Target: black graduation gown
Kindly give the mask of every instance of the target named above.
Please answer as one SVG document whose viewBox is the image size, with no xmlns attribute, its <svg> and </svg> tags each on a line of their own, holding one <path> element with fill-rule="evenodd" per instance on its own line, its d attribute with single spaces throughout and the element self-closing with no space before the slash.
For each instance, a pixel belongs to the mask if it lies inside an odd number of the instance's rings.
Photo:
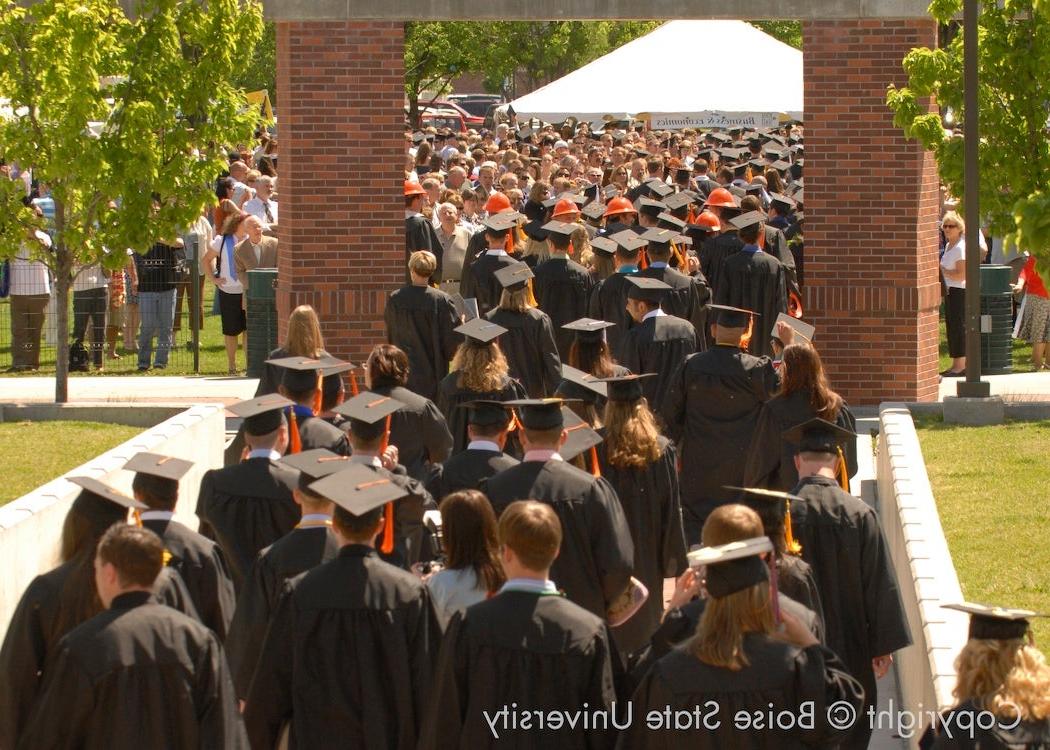
<svg viewBox="0 0 1050 750">
<path fill-rule="evenodd" d="M 506 401 L 526 398 L 525 390 L 519 382 L 508 376 L 504 378 L 502 387 L 498 391 L 486 392 L 472 391 L 458 386 L 459 371 L 452 371 L 440 382 L 437 400 L 437 407 L 446 417 L 453 440 L 453 455 L 463 450 L 469 442 L 467 431 L 468 412 L 464 409 L 456 407 L 460 404 L 475 400 L 485 400 Z"/>
<path fill-rule="evenodd" d="M 608 607 L 626 588 L 634 569 L 633 543 L 622 507 L 614 489 L 605 479 L 593 476 L 563 461 L 524 462 L 492 477 L 483 487 L 498 515 L 514 500 L 533 499 L 550 505 L 560 517 L 563 533 L 560 553 L 551 568 L 550 578 L 566 593 L 570 600 L 602 618 L 606 616 Z"/>
<path fill-rule="evenodd" d="M 659 624 L 663 609 L 663 579 L 680 575 L 687 566 L 686 549 L 682 523 L 677 466 L 677 454 L 673 444 L 665 438 L 659 437 L 661 454 L 656 461 L 640 469 L 617 467 L 609 463 L 604 443 L 596 447 L 601 473 L 616 490 L 630 531 L 634 548 L 634 564 L 633 575 L 647 587 L 650 595 L 642 608 L 625 623 L 611 630 L 619 651 L 625 654 L 632 652 L 644 645 Z"/>
<path fill-rule="evenodd" d="M 429 476 L 430 467 L 445 461 L 452 449 L 452 437 L 445 418 L 433 401 L 404 387 L 396 386 L 378 386 L 371 389 L 376 394 L 393 398 L 405 405 L 391 415 L 389 444 L 398 447 L 399 463 L 404 466 L 409 476 L 422 481 Z"/>
<path fill-rule="evenodd" d="M 767 223 L 764 227 L 765 239 L 764 251 L 780 261 L 785 271 L 786 282 L 788 291 L 794 291 L 797 295 L 799 292 L 798 277 L 795 258 L 788 245 L 788 239 L 784 231 Z"/>
<path fill-rule="evenodd" d="M 812 566 L 823 606 L 828 645 L 840 656 L 852 675 L 865 687 L 868 707 L 875 704 L 876 684 L 871 662 L 874 657 L 891 654 L 912 642 L 888 548 L 874 510 L 861 500 L 841 490 L 832 479 L 816 476 L 803 479 L 792 491 L 806 502 L 792 502 L 791 509 L 794 536 L 802 546 L 802 558 Z M 866 748 L 870 730 L 868 722 L 858 722 L 846 747 Z"/>
<path fill-rule="evenodd" d="M 235 598 L 233 582 L 227 562 L 220 547 L 213 541 L 173 520 L 143 520 L 142 525 L 160 536 L 166 549 L 172 555 L 168 565 L 177 571 L 185 584 L 201 622 L 215 633 L 220 642 L 224 642 L 235 608 Z"/>
<path fill-rule="evenodd" d="M 478 304 L 479 313 L 483 315 L 498 305 L 502 294 L 502 286 L 495 276 L 495 272 L 508 265 L 519 262 L 504 252 L 496 254 L 486 252 L 474 261 L 468 268 L 464 267 L 461 281 L 460 294 L 464 299 L 475 298 Z"/>
<path fill-rule="evenodd" d="M 346 432 L 319 417 L 297 417 L 297 426 L 300 438 L 302 451 L 306 451 L 319 448 L 327 449 L 339 455 L 349 456 L 351 451 Z"/>
<path fill-rule="evenodd" d="M 616 272 L 602 281 L 594 289 L 589 302 L 588 317 L 614 323 L 612 327 L 605 329 L 606 339 L 613 357 L 619 361 L 621 357 L 622 342 L 628 331 L 636 325 L 626 310 L 628 286 L 627 278 L 630 274 Z"/>
<path fill-rule="evenodd" d="M 206 472 L 202 479 L 196 512 L 201 521 L 201 533 L 217 542 L 225 554 L 237 591 L 242 586 L 258 553 L 291 531 L 299 521 L 300 511 L 291 494 L 298 483 L 298 472 L 266 458 L 251 458 L 240 464 Z"/>
<path fill-rule="evenodd" d="M 278 365 L 271 364 L 264 362 L 256 392 L 254 397 L 259 397 L 273 393 L 277 393 L 282 380 L 284 368 Z M 285 347 L 280 347 L 270 352 L 267 359 L 281 359 L 292 356 Z M 322 356 L 328 356 L 327 352 L 322 349 Z"/>
<path fill-rule="evenodd" d="M 800 391 L 787 396 L 777 395 L 765 404 L 761 411 L 745 469 L 744 486 L 766 488 L 789 492 L 798 482 L 798 475 L 794 463 L 797 447 L 783 438 L 783 432 L 816 416 L 809 400 L 809 393 Z M 849 476 L 853 477 L 858 471 L 856 441 L 848 441 L 844 451 Z M 835 423 L 846 430 L 855 431 L 856 421 L 844 402 Z"/>
<path fill-rule="evenodd" d="M 408 389 L 426 398 L 433 399 L 436 394 L 437 384 L 448 371 L 449 365 L 462 338 L 454 330 L 461 322 L 451 297 L 445 292 L 429 287 L 408 285 L 393 292 L 387 302 L 384 314 L 388 342 L 403 350 L 409 359 Z"/>
<path fill-rule="evenodd" d="M 661 280 L 671 286 L 671 290 L 666 292 L 661 302 L 661 308 L 668 314 L 690 322 L 696 330 L 701 350 L 705 349 L 706 336 L 707 306 L 711 299 L 711 290 L 702 274 L 692 277 L 669 266 L 659 267 L 650 267 L 639 272 L 639 276 Z"/>
<path fill-rule="evenodd" d="M 820 632 L 813 631 L 824 641 L 823 607 L 820 599 L 819 590 L 811 566 L 800 557 L 793 554 L 785 553 L 778 558 L 777 569 L 779 591 L 805 607 L 816 616 Z"/>
<path fill-rule="evenodd" d="M 441 467 L 439 472 L 435 474 L 428 486 L 429 491 L 438 502 L 450 493 L 466 489 L 480 489 L 483 482 L 501 471 L 517 465 L 518 460 L 501 452 L 468 448 L 449 458 Z"/>
<path fill-rule="evenodd" d="M 687 545 L 699 543 L 701 527 L 708 514 L 718 505 L 735 501 L 736 494 L 723 486 L 741 486 L 747 453 L 754 431 L 761 405 L 771 397 L 777 387 L 777 376 L 769 359 L 755 357 L 732 346 L 715 346 L 710 350 L 690 356 L 673 377 L 661 411 L 667 435 L 678 443 L 681 460 L 682 506 Z"/>
<path fill-rule="evenodd" d="M 749 352 L 756 356 L 769 356 L 772 352 L 769 333 L 779 314 L 787 312 L 787 288 L 784 268 L 776 258 L 762 251 L 741 250 L 725 260 L 715 287 L 715 304 L 738 307 L 759 313 L 759 317 L 755 320 L 753 334 L 750 339 Z"/>
<path fill-rule="evenodd" d="M 0 652 L 0 672 L 3 676 L 3 687 L 0 691 L 0 748 L 13 748 L 29 719 L 45 664 L 66 631 L 62 630 L 59 622 L 65 596 L 64 589 L 79 561 L 74 559 L 34 578 L 23 593 L 9 623 Z M 176 570 L 164 567 L 154 586 L 154 597 L 157 602 L 182 612 L 193 619 L 198 617 L 184 583 Z"/>
<path fill-rule="evenodd" d="M 289 748 L 415 748 L 428 699 L 440 630 L 426 587 L 412 574 L 382 562 L 372 548 L 356 545 L 343 546 L 336 558 L 288 582 L 273 615 L 247 701 L 244 719 L 253 748 L 274 748 L 284 723 L 291 720 Z"/>
<path fill-rule="evenodd" d="M 701 267 L 701 272 L 712 288 L 712 292 L 717 296 L 718 286 L 722 271 L 722 267 L 726 259 L 744 247 L 735 230 L 732 230 L 707 239 L 700 249 L 699 256 Z"/>
<path fill-rule="evenodd" d="M 150 593 L 130 591 L 115 598 L 111 607 L 74 629 L 59 642 L 53 659 L 48 662 L 39 699 L 18 748 L 113 750 L 149 748 L 195 749 L 200 748 L 249 748 L 222 649 L 214 633 L 188 616 L 151 601 Z"/>
<path fill-rule="evenodd" d="M 561 327 L 566 324 L 587 316 L 588 301 L 595 284 L 587 269 L 569 258 L 551 258 L 535 266 L 533 283 L 535 296 L 540 309 L 550 317 L 558 352 L 562 360 L 566 360 L 574 338 L 574 332 Z"/>
<path fill-rule="evenodd" d="M 434 254 L 437 261 L 437 268 L 434 278 L 441 279 L 443 247 L 432 222 L 421 214 L 417 214 L 405 218 L 405 226 L 406 248 L 405 261 L 406 265 L 405 280 L 409 281 L 407 263 L 412 253 L 421 250 L 426 250 Z"/>
<path fill-rule="evenodd" d="M 756 633 L 745 634 L 743 647 L 750 664 L 737 671 L 707 665 L 681 648 L 674 649 L 652 666 L 631 698 L 635 718 L 630 728 L 620 734 L 617 747 L 623 750 L 701 748 L 745 750 L 763 748 L 789 749 L 811 747 L 832 747 L 846 735 L 828 724 L 828 706 L 843 700 L 859 712 L 863 702 L 862 688 L 846 671 L 833 652 L 818 643 L 803 649 Z M 782 729 L 775 724 L 772 729 L 739 729 L 734 722 L 738 712 L 767 717 L 770 712 L 787 711 L 797 717 L 800 707 L 812 703 L 813 729 Z M 650 710 L 665 716 L 664 728 L 651 729 L 644 720 Z M 684 728 L 675 721 L 675 711 L 687 711 L 693 724 Z"/>
<path fill-rule="evenodd" d="M 967 700 L 940 715 L 935 725 L 931 725 L 923 735 L 919 746 L 924 750 L 1041 750 L 1050 747 L 1050 717 L 1040 720 L 1021 721 L 1014 727 L 1015 719 L 1008 717 L 997 719 L 990 728 L 984 728 L 989 719 L 981 713 L 985 710 L 972 700 Z"/>
<path fill-rule="evenodd" d="M 403 466 L 399 465 L 392 471 L 379 467 L 373 467 L 378 474 L 389 479 L 408 493 L 394 502 L 394 550 L 389 554 L 379 553 L 382 560 L 392 565 L 406 569 L 419 560 L 424 530 L 423 520 L 426 509 L 436 509 L 436 502 L 421 482 L 409 476 Z"/>
<path fill-rule="evenodd" d="M 335 557 L 339 548 L 337 539 L 327 526 L 298 527 L 261 552 L 252 567 L 250 577 L 238 596 L 235 614 L 230 628 L 226 649 L 237 697 L 246 698 L 270 620 L 286 581 Z"/>
<path fill-rule="evenodd" d="M 520 313 L 497 308 L 485 314 L 485 318 L 508 329 L 499 339 L 499 345 L 507 360 L 509 375 L 520 382 L 529 398 L 541 398 L 551 395 L 561 379 L 561 365 L 550 318 L 539 309 L 532 308 Z"/>
<path fill-rule="evenodd" d="M 632 372 L 638 374 L 654 374 L 657 376 L 640 380 L 643 393 L 653 411 L 658 414 L 674 374 L 687 358 L 698 350 L 697 332 L 688 321 L 669 315 L 659 315 L 644 320 L 629 331 L 622 341 L 620 362 Z"/>
<path fill-rule="evenodd" d="M 519 706 L 531 711 L 599 711 L 612 711 L 616 698 L 613 682 L 612 650 L 605 622 L 560 596 L 508 590 L 454 615 L 443 640 L 419 750 L 506 748 L 609 748 L 615 738 L 613 729 L 544 731 L 536 727 L 515 730 L 509 721 L 495 723 L 495 737 L 489 723 L 504 707 Z"/>
</svg>

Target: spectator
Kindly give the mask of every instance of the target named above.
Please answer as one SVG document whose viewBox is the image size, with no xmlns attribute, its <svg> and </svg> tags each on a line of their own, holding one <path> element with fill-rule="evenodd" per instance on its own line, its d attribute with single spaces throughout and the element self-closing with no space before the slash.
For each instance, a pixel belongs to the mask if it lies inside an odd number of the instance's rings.
<svg viewBox="0 0 1050 750">
<path fill-rule="evenodd" d="M 152 366 L 156 369 L 165 369 L 171 347 L 176 289 L 176 266 L 178 262 L 178 251 L 185 246 L 181 237 L 168 242 L 157 242 L 144 254 L 136 254 L 135 258 L 138 283 L 138 301 L 141 317 L 141 328 L 138 345 L 138 371 L 150 370 L 153 338 L 157 338 L 157 352 Z"/>
<path fill-rule="evenodd" d="M 277 264 L 278 241 L 277 237 L 268 237 L 264 235 L 264 223 L 254 215 L 248 215 L 242 225 L 245 233 L 245 238 L 237 244 L 234 250 L 234 260 L 238 276 L 244 280 L 245 290 L 245 300 L 247 297 L 247 272 L 259 268 L 276 268 Z"/>
<path fill-rule="evenodd" d="M 245 162 L 238 160 L 230 164 L 230 176 L 233 181 L 233 193 L 231 197 L 235 205 L 239 208 L 243 208 L 244 203 L 252 197 L 253 191 L 248 185 L 249 168 Z"/>
<path fill-rule="evenodd" d="M 128 289 L 133 285 L 137 288 L 137 276 L 133 260 L 129 257 L 124 268 L 113 272 L 110 277 L 107 310 L 106 339 L 107 343 L 107 358 L 112 359 L 119 359 L 116 349 L 117 340 L 125 324 L 129 298 Z"/>
<path fill-rule="evenodd" d="M 940 267 L 947 290 L 945 302 L 945 318 L 949 356 L 953 358 L 951 367 L 940 373 L 942 377 L 961 377 L 965 375 L 966 363 L 965 294 L 966 279 L 965 260 L 965 221 L 954 211 L 947 211 L 940 224 L 946 240 L 945 250 L 940 259 Z"/>
<path fill-rule="evenodd" d="M 442 248 L 442 269 L 439 287 L 444 292 L 453 295 L 458 293 L 465 254 L 471 235 L 470 230 L 459 222 L 459 210 L 450 202 L 438 204 L 436 213 L 439 221 L 436 232 Z"/>
<path fill-rule="evenodd" d="M 207 208 L 186 230 L 183 240 L 187 243 L 186 250 L 187 258 L 191 266 L 196 265 L 196 274 L 190 267 L 188 283 L 197 285 L 198 308 L 196 312 L 198 319 L 198 330 L 204 330 L 204 287 L 206 271 L 205 258 L 213 238 L 213 229 L 206 216 Z M 185 284 L 177 288 L 175 317 L 176 321 L 175 330 L 179 330 L 182 304 L 187 288 Z M 197 245 L 191 249 L 189 243 L 194 237 Z M 187 298 L 187 308 L 191 304 Z"/>
<path fill-rule="evenodd" d="M 245 224 L 249 214 L 237 213 L 227 217 L 219 233 L 215 236 L 205 257 L 206 266 L 216 287 L 228 364 L 228 374 L 233 375 L 238 374 L 236 359 L 238 339 L 246 330 L 246 320 L 243 305 L 244 286 L 238 275 L 237 264 L 235 260 L 235 248 L 247 235 Z"/>
<path fill-rule="evenodd" d="M 11 275 L 10 294 L 12 372 L 16 372 L 39 369 L 40 341 L 45 312 L 50 298 L 51 288 L 50 274 L 46 265 L 34 257 L 50 250 L 52 246 L 51 238 L 43 231 L 35 230 L 28 234 L 20 250 L 11 261 L 10 268 Z"/>
<path fill-rule="evenodd" d="M 105 318 L 108 302 L 108 291 L 109 279 L 99 263 L 81 267 L 77 272 L 72 282 L 73 298 L 73 322 L 72 339 L 83 344 L 90 325 L 90 344 L 87 348 L 90 360 L 98 371 L 103 369 L 103 354 L 106 323 Z"/>
<path fill-rule="evenodd" d="M 1044 360 L 1047 345 L 1050 341 L 1050 295 L 1047 288 L 1047 282 L 1042 273 L 1036 269 L 1036 258 L 1030 254 L 1019 276 L 1018 282 L 1013 288 L 1015 293 L 1025 292 L 1018 337 L 1027 340 L 1032 346 L 1032 359 L 1033 371 L 1050 368 Z"/>
<path fill-rule="evenodd" d="M 276 182 L 275 177 L 261 176 L 254 181 L 255 196 L 244 204 L 244 211 L 260 220 L 264 229 L 268 232 L 274 232 L 278 224 L 278 203 L 271 198 Z"/>
</svg>

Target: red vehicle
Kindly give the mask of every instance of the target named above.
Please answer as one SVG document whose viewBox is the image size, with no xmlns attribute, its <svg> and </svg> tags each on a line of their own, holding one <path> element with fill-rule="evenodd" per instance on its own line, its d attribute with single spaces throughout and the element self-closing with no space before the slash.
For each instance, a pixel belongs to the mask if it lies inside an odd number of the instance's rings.
<svg viewBox="0 0 1050 750">
<path fill-rule="evenodd" d="M 449 127 L 456 131 L 463 132 L 470 128 L 479 129 L 484 125 L 484 118 L 473 115 L 456 103 L 448 100 L 436 100 L 432 101 L 419 101 L 420 121 L 416 127 L 424 127 L 432 124 L 438 127 Z M 462 121 L 457 124 L 449 124 L 443 125 L 427 120 L 434 119 L 441 120 L 457 117 Z"/>
</svg>

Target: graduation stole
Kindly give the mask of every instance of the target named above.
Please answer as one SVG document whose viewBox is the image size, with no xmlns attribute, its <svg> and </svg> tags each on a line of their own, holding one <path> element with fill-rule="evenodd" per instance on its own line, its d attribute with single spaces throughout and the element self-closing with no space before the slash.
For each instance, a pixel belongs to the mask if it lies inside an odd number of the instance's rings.
<svg viewBox="0 0 1050 750">
<path fill-rule="evenodd" d="M 388 502 L 384 508 L 384 527 L 380 550 L 384 555 L 390 555 L 394 549 L 394 506 L 393 502 Z M 387 415 L 385 422 L 385 431 L 379 447 L 379 453 L 381 457 L 389 445 L 390 428 L 391 424 L 391 415 Z"/>
<path fill-rule="evenodd" d="M 837 453 L 838 457 L 836 469 L 836 475 L 840 488 L 847 492 L 850 492 L 850 487 L 848 470 L 844 454 L 841 446 L 837 446 Z"/>
<path fill-rule="evenodd" d="M 639 254 L 638 262 L 637 266 L 640 271 L 645 270 L 649 267 L 649 263 L 647 249 L 642 249 Z"/>
<path fill-rule="evenodd" d="M 317 372 L 317 386 L 312 405 L 313 416 L 315 416 L 321 412 L 323 403 L 323 377 L 322 373 L 319 369 Z"/>
</svg>

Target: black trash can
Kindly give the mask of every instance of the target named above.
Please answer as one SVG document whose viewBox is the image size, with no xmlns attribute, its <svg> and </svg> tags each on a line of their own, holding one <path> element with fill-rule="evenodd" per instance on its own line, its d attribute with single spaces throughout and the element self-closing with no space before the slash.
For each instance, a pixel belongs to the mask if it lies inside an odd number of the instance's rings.
<svg viewBox="0 0 1050 750">
<path fill-rule="evenodd" d="M 264 363 L 270 352 L 277 347 L 277 320 L 276 295 L 277 269 L 256 269 L 248 271 L 248 293 L 246 310 L 247 326 L 247 377 L 260 377 L 263 371 Z"/>
<path fill-rule="evenodd" d="M 1012 372 L 1012 308 L 1011 267 L 1006 265 L 980 265 L 981 293 L 980 307 L 981 315 L 981 369 L 983 374 L 1008 374 Z"/>
</svg>

